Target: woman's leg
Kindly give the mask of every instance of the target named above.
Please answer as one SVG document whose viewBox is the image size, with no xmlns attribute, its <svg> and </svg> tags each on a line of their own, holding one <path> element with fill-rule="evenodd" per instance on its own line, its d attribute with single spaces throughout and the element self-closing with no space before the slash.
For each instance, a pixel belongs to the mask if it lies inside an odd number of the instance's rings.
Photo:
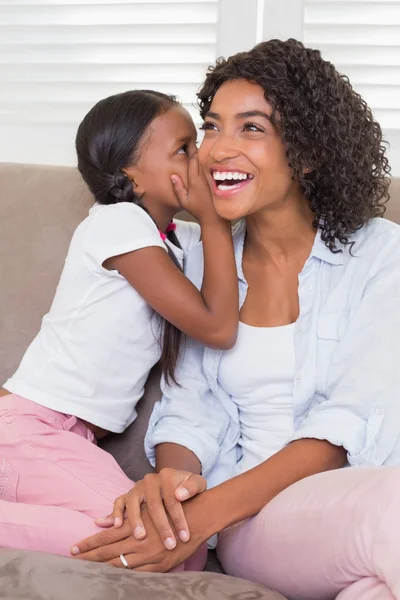
<svg viewBox="0 0 400 600">
<path fill-rule="evenodd" d="M 268 504 L 258 515 L 227 530 L 220 537 L 218 551 L 221 562 L 227 573 L 263 583 L 291 599 L 302 600 L 331 600 L 341 593 L 340 600 L 374 600 L 379 594 L 379 600 L 400 600 L 400 467 L 382 467 L 373 469 L 359 468 L 347 468 L 310 477 L 288 488 Z M 360 587 L 364 592 L 357 596 Z"/>
<path fill-rule="evenodd" d="M 336 600 L 396 600 L 396 597 L 391 592 L 385 583 L 381 581 L 376 577 L 364 578 L 354 583 L 347 587 L 337 596 Z"/>
</svg>

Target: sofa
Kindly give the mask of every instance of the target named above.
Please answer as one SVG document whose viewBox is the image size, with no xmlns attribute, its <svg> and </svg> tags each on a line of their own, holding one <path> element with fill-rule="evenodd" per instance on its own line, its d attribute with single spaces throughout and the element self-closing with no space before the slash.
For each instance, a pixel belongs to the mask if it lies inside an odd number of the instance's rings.
<svg viewBox="0 0 400 600">
<path fill-rule="evenodd" d="M 53 298 L 71 236 L 78 223 L 86 216 L 93 200 L 77 171 L 73 168 L 2 163 L 0 170 L 0 386 L 16 368 L 26 348 L 38 331 L 42 317 L 47 311 Z M 2 549 L 2 542 L 0 538 L 0 599 L 64 600 L 75 598 L 106 600 L 135 598 L 158 599 L 162 593 L 164 600 L 194 599 L 284 600 L 282 596 L 259 585 L 223 574 L 215 554 L 210 552 L 205 573 L 149 574 L 138 574 L 101 564 L 89 563 L 41 553 Z M 145 394 L 138 406 L 138 418 L 123 434 L 107 436 L 101 443 L 102 447 L 113 455 L 121 467 L 132 480 L 137 480 L 152 469 L 144 453 L 143 440 L 153 406 L 160 396 L 158 367 L 151 372 L 147 382 Z M 387 207 L 386 217 L 400 223 L 400 180 L 393 179 L 391 186 L 391 199 Z"/>
</svg>

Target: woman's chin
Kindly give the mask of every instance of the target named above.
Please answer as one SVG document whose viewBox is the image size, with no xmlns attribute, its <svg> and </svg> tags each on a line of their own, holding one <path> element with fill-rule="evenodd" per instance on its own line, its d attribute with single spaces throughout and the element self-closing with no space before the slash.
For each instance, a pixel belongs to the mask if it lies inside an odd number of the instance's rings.
<svg viewBox="0 0 400 600">
<path fill-rule="evenodd" d="M 235 206 L 234 203 L 230 204 L 226 201 L 222 201 L 214 200 L 215 209 L 218 215 L 222 218 L 229 221 L 237 221 L 244 217 L 247 213 L 246 209 L 242 206 Z"/>
</svg>

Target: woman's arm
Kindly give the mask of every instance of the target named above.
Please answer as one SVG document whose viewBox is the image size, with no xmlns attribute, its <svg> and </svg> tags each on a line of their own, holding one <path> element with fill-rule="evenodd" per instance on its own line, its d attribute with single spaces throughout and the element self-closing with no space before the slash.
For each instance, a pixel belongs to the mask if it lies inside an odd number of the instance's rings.
<svg viewBox="0 0 400 600">
<path fill-rule="evenodd" d="M 201 465 L 199 460 L 193 452 L 186 448 L 174 443 L 164 443 L 156 446 L 156 471 L 159 472 L 165 468 L 175 468 L 173 469 L 188 471 L 194 474 L 201 474 Z"/>
<path fill-rule="evenodd" d="M 306 477 L 322 472 L 343 467 L 346 463 L 346 451 L 341 447 L 334 446 L 328 442 L 314 439 L 303 439 L 290 444 L 260 465 L 205 492 L 186 502 L 183 507 L 190 531 L 197 540 L 199 532 L 204 529 L 204 540 L 238 522 L 255 515 L 269 502 L 277 495 L 292 484 Z"/>
</svg>

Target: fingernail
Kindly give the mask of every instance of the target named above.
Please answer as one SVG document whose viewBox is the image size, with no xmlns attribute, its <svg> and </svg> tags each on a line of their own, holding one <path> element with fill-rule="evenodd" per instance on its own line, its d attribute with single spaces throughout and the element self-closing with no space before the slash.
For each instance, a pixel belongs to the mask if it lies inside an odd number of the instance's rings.
<svg viewBox="0 0 400 600">
<path fill-rule="evenodd" d="M 74 555 L 78 555 L 80 552 L 80 550 L 77 546 L 73 546 L 71 549 L 71 554 Z"/>
<path fill-rule="evenodd" d="M 114 522 L 114 527 L 121 527 L 122 523 L 122 521 L 121 517 L 115 517 Z"/>
<path fill-rule="evenodd" d="M 177 492 L 178 499 L 182 500 L 186 500 L 189 496 L 189 493 L 187 489 L 183 488 L 181 490 L 180 488 Z"/>
<path fill-rule="evenodd" d="M 138 526 L 138 527 L 135 528 L 134 533 L 134 537 L 138 539 L 144 537 L 146 533 L 144 528 Z"/>
<path fill-rule="evenodd" d="M 189 540 L 189 536 L 187 532 L 184 530 L 183 530 L 179 532 L 179 537 L 182 542 L 187 542 Z"/>
<path fill-rule="evenodd" d="M 177 178 L 175 176 L 171 176 L 171 180 L 174 184 L 177 183 Z"/>
<path fill-rule="evenodd" d="M 96 521 L 99 522 L 105 522 L 110 519 L 108 518 L 110 517 L 99 517 L 101 518 L 97 518 Z"/>
<path fill-rule="evenodd" d="M 167 538 L 166 540 L 165 538 L 164 544 L 167 550 L 171 550 L 175 548 L 176 546 L 176 541 L 172 538 Z"/>
</svg>

